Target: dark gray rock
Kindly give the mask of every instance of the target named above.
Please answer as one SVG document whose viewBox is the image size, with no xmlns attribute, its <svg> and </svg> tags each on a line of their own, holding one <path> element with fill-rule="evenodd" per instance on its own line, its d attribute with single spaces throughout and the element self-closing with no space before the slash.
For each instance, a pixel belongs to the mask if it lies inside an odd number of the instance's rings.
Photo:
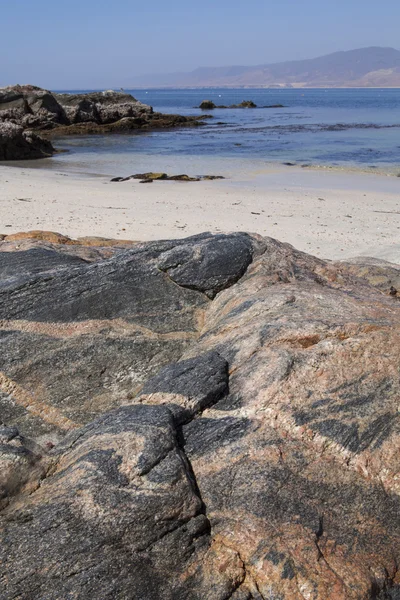
<svg viewBox="0 0 400 600">
<path fill-rule="evenodd" d="M 29 128 L 36 129 L 46 129 L 58 124 L 67 124 L 68 120 L 64 110 L 57 101 L 52 93 L 48 91 L 35 86 L 28 85 L 22 86 L 19 85 L 11 87 L 5 88 L 0 88 L 0 121 L 10 121 L 20 125 L 25 129 Z"/>
<path fill-rule="evenodd" d="M 24 491 L 28 493 L 38 485 L 45 472 L 46 462 L 42 460 L 42 456 L 39 454 L 40 450 L 33 441 L 22 437 L 15 426 L 9 427 L 0 424 L 0 511 L 6 508 L 15 495 Z"/>
<path fill-rule="evenodd" d="M 0 410 L 9 423 L 16 424 L 25 435 L 44 440 L 62 435 L 72 427 L 92 420 L 100 413 L 131 400 L 144 382 L 169 363 L 177 361 L 196 336 L 209 300 L 203 293 L 190 288 L 198 285 L 196 266 L 188 264 L 183 285 L 177 285 L 170 276 L 158 268 L 159 261 L 175 248 L 193 249 L 193 256 L 201 255 L 207 243 L 214 253 L 212 262 L 202 261 L 201 273 L 206 286 L 229 286 L 243 269 L 242 249 L 247 261 L 252 239 L 248 235 L 216 236 L 217 246 L 213 246 L 214 235 L 206 234 L 183 240 L 140 244 L 129 250 L 117 253 L 110 259 L 88 263 L 69 252 L 75 246 L 66 246 L 66 252 L 37 248 L 24 252 L 0 253 L 0 314 L 3 327 L 0 333 L 3 372 L 9 383 L 0 388 Z M 205 363 L 199 372 L 198 381 L 204 376 L 204 369 L 216 370 L 215 395 L 219 394 L 224 381 L 226 367 L 222 359 L 217 358 Z M 221 252 L 224 261 L 228 261 L 228 254 L 236 258 L 235 247 L 239 256 L 234 267 L 220 266 L 229 271 L 220 278 L 216 277 L 217 259 L 216 253 Z M 207 393 L 199 392 L 195 401 L 202 405 L 207 399 Z M 30 392 L 40 387 L 40 402 Z"/>
<path fill-rule="evenodd" d="M 20 277 L 24 274 L 30 274 L 48 271 L 60 267 L 69 267 L 87 264 L 87 262 L 77 256 L 44 248 L 31 248 L 33 249 L 16 252 L 0 252 L 0 281 L 10 277 Z"/>
<path fill-rule="evenodd" d="M 215 352 L 209 352 L 197 357 L 169 365 L 163 369 L 153 378 L 146 382 L 141 392 L 140 402 L 149 403 L 148 395 L 154 403 L 153 395 L 157 394 L 156 403 L 162 405 L 164 396 L 165 402 L 173 413 L 176 419 L 180 424 L 193 418 L 196 414 L 213 405 L 228 394 L 229 390 L 228 362 Z"/>
<path fill-rule="evenodd" d="M 0 161 L 13 160 L 21 160 L 45 158 L 52 156 L 55 151 L 50 141 L 42 139 L 42 138 L 30 131 L 24 131 L 23 127 L 10 122 L 0 122 Z"/>
<path fill-rule="evenodd" d="M 204 240 L 194 247 L 193 245 L 180 245 L 163 254 L 158 262 L 158 267 L 167 273 L 174 282 L 181 286 L 200 291 L 212 298 L 220 291 L 238 281 L 252 261 L 253 247 L 251 238 L 242 234 L 232 234 L 228 239 L 224 236 L 217 236 Z"/>
<path fill-rule="evenodd" d="M 217 107 L 213 101 L 207 100 L 203 100 L 200 105 L 199 108 L 203 110 L 212 110 L 216 108 L 218 108 Z"/>
<path fill-rule="evenodd" d="M 258 108 L 254 102 L 249 100 L 245 100 L 238 104 L 228 105 L 230 106 L 222 105 L 215 105 L 215 103 L 209 100 L 203 100 L 198 108 L 205 110 L 210 110 L 218 108 L 219 109 L 227 109 Z M 279 108 L 283 105 L 273 105 L 271 106 L 265 106 L 260 108 Z"/>
<path fill-rule="evenodd" d="M 63 107 L 68 118 L 70 124 L 90 122 L 97 123 L 101 120 L 97 108 L 96 103 L 91 100 L 84 95 L 57 94 L 56 97 L 58 101 Z"/>
<path fill-rule="evenodd" d="M 123 408 L 104 416 L 67 439 L 53 459 L 52 475 L 42 482 L 40 489 L 24 507 L 6 511 L 0 518 L 0 557 L 3 573 L 7 572 L 5 599 L 16 597 L 48 599 L 72 597 L 114 599 L 142 598 L 148 600 L 194 598 L 228 598 L 244 577 L 241 562 L 234 552 L 216 553 L 212 548 L 209 523 L 204 513 L 189 463 L 177 440 L 178 436 L 172 415 L 166 407 L 133 406 Z M 229 557 L 232 563 L 230 567 L 225 563 Z"/>
<path fill-rule="evenodd" d="M 19 436 L 19 432 L 18 430 L 14 425 L 13 427 L 9 427 L 2 425 L 0 425 L 0 443 L 2 444 L 7 443 Z"/>
<path fill-rule="evenodd" d="M 150 117 L 153 112 L 151 107 L 138 101 L 132 96 L 123 92 L 116 92 L 112 90 L 101 92 L 95 92 L 84 94 L 54 94 L 56 101 L 62 106 L 66 113 L 71 124 L 90 122 L 101 124 L 106 124 L 115 122 L 125 118 L 141 118 L 146 119 Z"/>
</svg>

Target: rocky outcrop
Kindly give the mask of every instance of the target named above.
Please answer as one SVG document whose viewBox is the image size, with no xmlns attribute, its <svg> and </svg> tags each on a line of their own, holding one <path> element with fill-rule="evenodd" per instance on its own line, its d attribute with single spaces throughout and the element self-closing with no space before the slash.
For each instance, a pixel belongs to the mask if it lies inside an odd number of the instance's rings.
<svg viewBox="0 0 400 600">
<path fill-rule="evenodd" d="M 236 105 L 232 105 L 232 107 L 237 108 L 257 108 L 257 105 L 252 101 L 242 101 L 241 103 Z"/>
<path fill-rule="evenodd" d="M 230 106 L 222 105 L 216 105 L 213 101 L 205 100 L 201 102 L 198 108 L 202 110 L 225 109 L 250 108 L 284 108 L 284 105 L 280 104 L 270 105 L 259 107 L 254 102 L 249 100 L 245 100 L 238 104 L 228 105 Z"/>
<path fill-rule="evenodd" d="M 63 423 L 86 423 L 97 415 L 125 402 L 127 393 L 131 397 L 145 380 L 162 366 L 178 358 L 195 338 L 210 298 L 227 284 L 232 283 L 242 275 L 252 258 L 253 240 L 248 236 L 234 236 L 227 239 L 209 236 L 197 236 L 189 241 L 140 244 L 107 260 L 80 265 L 57 268 L 55 261 L 66 254 L 54 244 L 47 249 L 62 256 L 50 262 L 46 255 L 36 253 L 32 245 L 19 260 L 20 268 L 16 267 L 16 252 L 0 252 L 1 270 L 8 275 L 0 285 L 0 321 L 18 329 L 17 336 L 6 336 L 11 345 L 3 358 L 3 364 L 9 364 L 8 377 L 24 388 L 31 377 L 42 386 L 40 407 L 49 402 L 53 403 L 52 414 L 61 410 L 60 417 L 51 417 L 52 424 L 43 419 L 32 404 L 29 411 L 11 395 L 13 404 L 7 403 L 6 412 L 16 407 L 17 426 L 29 437 L 51 434 L 61 435 L 65 432 Z M 26 369 L 25 360 L 31 361 L 31 353 L 20 346 L 23 337 L 32 344 L 41 340 L 46 344 L 36 354 L 36 367 Z M 30 264 L 35 273 L 29 276 L 24 265 Z M 13 359 L 17 343 L 19 362 Z M 69 246 L 71 255 L 76 256 L 75 246 Z M 78 257 L 86 261 L 90 260 L 80 251 Z M 9 277 L 14 265 L 15 277 Z M 58 293 L 64 298 L 59 302 Z"/>
<path fill-rule="evenodd" d="M 23 127 L 10 122 L 0 122 L 0 161 L 15 160 L 37 159 L 49 157 L 53 155 L 54 149 L 50 141 L 43 139 L 31 131 L 25 131 Z"/>
<path fill-rule="evenodd" d="M 108 91 L 83 94 L 58 94 L 30 85 L 22 86 L 18 85 L 0 89 L 0 123 L 9 123 L 41 132 L 44 135 L 68 135 L 114 133 L 121 133 L 139 129 L 159 129 L 179 127 L 197 126 L 202 124 L 207 116 L 186 116 L 155 113 L 151 107 L 140 102 L 130 95 L 123 92 Z"/>
<path fill-rule="evenodd" d="M 98 125 L 102 125 L 116 122 L 126 118 L 134 118 L 146 120 L 154 113 L 151 107 L 141 103 L 130 95 L 122 92 L 107 91 L 83 94 L 58 94 L 33 86 L 17 86 L 0 89 L 0 120 L 13 122 L 21 126 L 43 130 L 52 129 L 57 127 L 89 122 Z"/>
<path fill-rule="evenodd" d="M 284 600 L 396 600 L 400 594 L 399 402 L 400 303 L 394 290 L 400 279 L 400 267 L 381 262 L 331 263 L 309 256 L 273 239 L 241 233 L 215 236 L 204 234 L 183 240 L 142 243 L 103 258 L 101 248 L 90 247 L 91 259 L 86 259 L 79 245 L 39 241 L 20 251 L 12 248 L 13 240 L 0 242 L 0 324 L 1 363 L 0 374 L 0 550 L 2 598 L 41 599 L 60 598 L 238 600 L 277 598 Z"/>
<path fill-rule="evenodd" d="M 52 93 L 48 91 L 32 85 L 17 85 L 4 88 L 0 88 L 0 121 L 8 121 L 29 129 L 39 129 L 50 128 L 60 124 L 68 124 L 68 119 L 63 108 Z"/>
<path fill-rule="evenodd" d="M 63 108 L 67 116 L 69 124 L 89 122 L 100 124 L 107 124 L 115 122 L 125 118 L 137 118 L 148 119 L 153 113 L 153 108 L 138 101 L 132 96 L 123 92 L 116 92 L 112 90 L 102 92 L 96 92 L 84 94 L 54 94 L 55 99 Z"/>
<path fill-rule="evenodd" d="M 203 125 L 205 120 L 211 117 L 209 115 L 188 117 L 179 115 L 156 113 L 152 113 L 147 119 L 143 116 L 133 117 L 125 117 L 112 123 L 100 124 L 90 121 L 67 125 L 69 126 L 59 126 L 50 130 L 43 132 L 46 137 L 57 137 L 69 135 L 101 135 L 117 133 L 127 133 L 137 130 L 156 130 L 191 127 L 195 127 Z"/>
<path fill-rule="evenodd" d="M 200 105 L 199 108 L 203 110 L 212 110 L 216 108 L 218 108 L 217 107 L 213 101 L 207 100 L 203 100 Z"/>
</svg>

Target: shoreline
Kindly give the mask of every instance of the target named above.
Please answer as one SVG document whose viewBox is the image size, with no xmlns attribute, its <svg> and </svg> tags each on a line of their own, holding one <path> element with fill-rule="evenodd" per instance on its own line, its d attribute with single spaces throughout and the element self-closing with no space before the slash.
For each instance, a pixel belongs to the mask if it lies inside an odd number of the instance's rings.
<svg viewBox="0 0 400 600">
<path fill-rule="evenodd" d="M 28 167 L 0 165 L 0 234 L 8 234 L 38 229 L 56 231 L 73 238 L 91 236 L 140 241 L 185 237 L 204 231 L 215 233 L 234 231 L 249 231 L 290 243 L 300 250 L 328 259 L 343 259 L 363 255 L 400 263 L 400 191 L 398 178 L 371 173 L 367 179 L 364 174 L 292 167 L 282 167 L 249 174 L 245 178 L 206 182 L 154 182 L 150 185 L 140 184 L 137 180 L 115 183 L 110 183 L 110 176 L 89 177 L 81 174 Z"/>
<path fill-rule="evenodd" d="M 198 90 L 226 89 L 233 90 L 237 89 L 240 90 L 270 90 L 274 91 L 285 90 L 322 90 L 326 89 L 331 90 L 340 90 L 344 89 L 349 90 L 353 90 L 383 89 L 388 90 L 393 89 L 395 90 L 400 89 L 400 86 L 338 86 L 296 86 L 294 83 L 291 87 L 281 86 L 264 86 L 255 84 L 255 85 L 240 86 L 236 85 L 206 86 L 143 86 L 127 87 L 127 91 L 144 90 L 189 90 L 187 89 Z M 71 90 L 72 94 L 75 90 Z"/>
<path fill-rule="evenodd" d="M 301 171 L 312 172 L 330 172 L 334 173 L 397 178 L 400 178 L 400 164 L 396 166 L 387 166 L 387 170 L 383 168 L 367 166 L 364 169 L 362 166 L 353 164 L 342 165 L 328 164 L 316 164 L 288 161 L 283 163 L 281 160 L 269 161 L 257 159 L 257 161 L 247 157 L 242 157 L 241 160 L 243 164 L 247 163 L 256 167 L 248 170 L 244 169 L 239 173 L 224 173 L 225 178 L 233 181 L 238 177 L 246 178 L 250 173 L 267 172 L 281 170 L 286 172 L 290 170 L 300 169 Z M 58 161 L 58 157 L 66 154 L 70 154 L 70 150 L 58 149 L 53 157 L 31 160 L 0 161 L 0 168 L 5 167 L 39 170 L 45 172 L 53 172 L 58 171 L 69 175 L 93 177 L 115 177 L 120 176 L 120 173 L 112 173 L 89 171 L 79 171 L 76 167 L 77 163 Z M 187 172 L 191 176 L 199 176 L 204 175 L 204 173 Z M 225 157 L 228 161 L 234 162 L 234 158 Z M 205 156 L 204 159 L 208 161 L 210 157 Z M 157 170 L 149 168 L 148 172 Z"/>
</svg>

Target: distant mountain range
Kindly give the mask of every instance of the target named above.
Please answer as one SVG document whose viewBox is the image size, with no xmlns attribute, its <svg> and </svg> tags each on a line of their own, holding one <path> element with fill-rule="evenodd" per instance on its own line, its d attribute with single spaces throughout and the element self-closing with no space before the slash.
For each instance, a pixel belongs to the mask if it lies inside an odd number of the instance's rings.
<svg viewBox="0 0 400 600">
<path fill-rule="evenodd" d="M 400 51 L 392 48 L 374 47 L 369 47 L 350 51 L 343 51 L 312 59 L 292 61 L 254 66 L 202 67 L 190 72 L 134 77 L 128 82 L 130 87 L 280 87 L 306 88 L 321 87 L 400 87 Z"/>
</svg>

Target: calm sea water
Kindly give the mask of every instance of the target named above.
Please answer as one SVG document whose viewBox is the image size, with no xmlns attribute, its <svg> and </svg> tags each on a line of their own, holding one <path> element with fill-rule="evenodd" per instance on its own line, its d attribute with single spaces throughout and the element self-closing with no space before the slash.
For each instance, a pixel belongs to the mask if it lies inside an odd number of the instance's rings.
<svg viewBox="0 0 400 600">
<path fill-rule="evenodd" d="M 57 139 L 57 147 L 70 151 L 45 162 L 47 166 L 71 169 L 82 172 L 125 176 L 135 172 L 157 170 L 195 174 L 216 173 L 235 177 L 239 174 L 258 170 L 272 163 L 292 162 L 300 165 L 304 164 L 381 171 L 397 174 L 400 170 L 400 89 L 305 90 L 233 89 L 209 89 L 201 90 L 129 90 L 137 99 L 153 106 L 156 111 L 189 115 L 202 114 L 196 107 L 205 99 L 213 100 L 217 104 L 236 104 L 244 100 L 252 100 L 259 106 L 283 103 L 284 108 L 272 109 L 218 109 L 211 112 L 214 117 L 199 128 L 108 136 L 94 136 Z"/>
</svg>

